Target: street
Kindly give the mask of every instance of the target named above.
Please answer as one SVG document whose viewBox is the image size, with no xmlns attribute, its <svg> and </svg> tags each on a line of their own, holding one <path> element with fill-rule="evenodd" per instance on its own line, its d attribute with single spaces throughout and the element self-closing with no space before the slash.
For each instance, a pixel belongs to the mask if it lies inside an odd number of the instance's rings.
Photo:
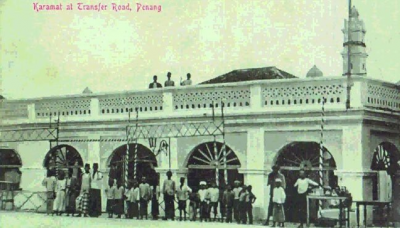
<svg viewBox="0 0 400 228">
<path fill-rule="evenodd" d="M 91 227 L 100 228 L 123 227 L 125 228 L 132 227 L 161 227 L 163 228 L 172 227 L 176 228 L 181 227 L 199 228 L 205 225 L 209 225 L 213 227 L 221 228 L 236 227 L 234 228 L 247 227 L 266 227 L 259 225 L 239 225 L 235 223 L 231 224 L 215 222 L 208 223 L 202 222 L 167 221 L 159 220 L 155 221 L 151 220 L 139 220 L 115 219 L 108 219 L 106 214 L 99 218 L 82 218 L 62 216 L 50 216 L 43 214 L 28 212 L 20 212 L 0 211 L 0 228 L 22 228 L 20 227 L 29 228 L 87 228 Z"/>
</svg>

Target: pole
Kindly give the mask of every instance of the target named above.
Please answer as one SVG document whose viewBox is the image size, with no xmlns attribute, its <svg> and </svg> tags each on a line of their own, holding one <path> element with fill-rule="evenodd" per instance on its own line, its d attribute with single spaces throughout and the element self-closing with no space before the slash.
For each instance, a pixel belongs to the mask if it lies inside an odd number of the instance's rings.
<svg viewBox="0 0 400 228">
<path fill-rule="evenodd" d="M 349 0 L 348 11 L 348 23 L 347 27 L 348 31 L 347 44 L 347 54 L 348 60 L 347 65 L 348 63 L 347 82 L 347 95 L 346 106 L 346 110 L 351 108 L 350 100 L 351 88 L 351 46 L 351 28 L 350 30 L 351 22 L 351 0 Z"/>
<path fill-rule="evenodd" d="M 227 163 L 227 154 L 226 150 L 225 133 L 225 129 L 224 112 L 224 102 L 221 102 L 221 109 L 222 125 L 223 129 L 222 133 L 223 141 L 223 147 L 224 165 L 224 175 L 225 183 L 227 186 L 228 182 L 228 178 Z"/>
<path fill-rule="evenodd" d="M 138 112 L 138 108 L 136 108 L 136 116 L 135 133 L 135 148 L 133 156 L 134 168 L 134 178 L 137 179 L 138 179 L 137 174 L 137 161 L 138 145 L 138 140 L 136 136 L 136 132 L 138 129 L 138 116 L 139 116 Z"/>
<path fill-rule="evenodd" d="M 218 164 L 219 166 L 218 157 L 218 153 L 216 140 L 216 136 L 214 136 L 214 155 L 216 163 L 215 166 L 216 164 L 215 168 L 216 172 L 215 177 L 216 181 L 216 185 L 219 186 L 219 173 Z"/>
<path fill-rule="evenodd" d="M 128 189 L 129 173 L 129 154 L 130 156 L 129 147 L 130 141 L 129 132 L 130 114 L 130 109 L 128 112 L 128 126 L 126 128 L 126 148 L 125 161 L 124 172 L 125 176 L 124 177 L 125 189 Z"/>
<path fill-rule="evenodd" d="M 170 151 L 171 145 L 171 139 L 169 136 L 168 140 L 169 138 L 168 147 L 167 145 L 168 149 L 169 163 L 169 171 L 171 171 L 171 149 Z"/>
<path fill-rule="evenodd" d="M 320 141 L 320 146 L 319 165 L 319 179 L 320 189 L 322 193 L 324 184 L 323 176 L 324 156 L 324 148 L 323 144 L 324 134 L 324 130 L 325 118 L 324 120 L 325 113 L 325 109 L 324 107 L 325 103 L 325 99 L 323 96 L 322 101 L 321 118 Z M 322 210 L 322 201 L 320 200 L 318 201 L 319 211 Z"/>
</svg>

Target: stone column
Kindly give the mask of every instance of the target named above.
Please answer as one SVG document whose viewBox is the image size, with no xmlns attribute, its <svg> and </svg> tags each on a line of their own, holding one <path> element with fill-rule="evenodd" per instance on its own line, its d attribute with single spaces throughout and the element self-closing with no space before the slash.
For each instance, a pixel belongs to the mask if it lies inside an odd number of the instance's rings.
<svg viewBox="0 0 400 228">
<path fill-rule="evenodd" d="M 266 184 L 265 180 L 264 161 L 265 154 L 264 149 L 264 128 L 250 128 L 247 133 L 247 159 L 246 170 L 242 172 L 245 173 L 245 185 L 252 185 L 253 192 L 257 198 L 256 202 L 253 206 L 253 214 L 255 219 L 263 219 L 266 214 L 265 197 L 266 199 L 265 192 Z"/>
<path fill-rule="evenodd" d="M 364 187 L 365 183 L 368 183 L 364 179 L 368 174 L 367 170 L 370 168 L 364 168 L 363 153 L 369 153 L 368 143 L 365 143 L 369 140 L 367 134 L 363 134 L 363 130 L 361 122 L 356 124 L 347 126 L 343 128 L 342 149 L 342 167 L 338 166 L 339 168 L 335 173 L 339 179 L 339 186 L 345 186 L 352 195 L 354 201 L 368 200 L 372 200 L 372 193 L 365 192 Z M 368 207 L 367 222 L 369 224 L 371 224 L 372 218 L 372 207 Z M 362 209 L 361 212 L 361 219 L 364 215 Z"/>
</svg>

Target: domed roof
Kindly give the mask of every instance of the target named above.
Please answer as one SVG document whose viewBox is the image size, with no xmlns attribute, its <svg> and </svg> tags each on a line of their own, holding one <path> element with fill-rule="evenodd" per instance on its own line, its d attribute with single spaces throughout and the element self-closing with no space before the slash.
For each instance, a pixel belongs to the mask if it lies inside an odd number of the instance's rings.
<svg viewBox="0 0 400 228">
<path fill-rule="evenodd" d="M 316 67 L 316 65 L 314 65 L 308 72 L 306 75 L 307 78 L 321 77 L 323 76 L 323 72 Z"/>
</svg>

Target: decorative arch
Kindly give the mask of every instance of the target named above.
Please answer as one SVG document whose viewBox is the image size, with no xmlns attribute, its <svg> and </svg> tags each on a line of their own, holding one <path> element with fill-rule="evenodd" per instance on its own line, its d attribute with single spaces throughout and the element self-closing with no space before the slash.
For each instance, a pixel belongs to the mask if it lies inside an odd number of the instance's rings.
<svg viewBox="0 0 400 228">
<path fill-rule="evenodd" d="M 4 189 L 10 188 L 14 190 L 19 189 L 19 188 L 22 172 L 18 169 L 22 167 L 22 161 L 20 156 L 15 150 L 11 149 L 0 148 L 0 181 L 4 181 L 11 182 L 8 187 L 8 185 L 4 183 L 0 183 L 0 190 L 6 190 Z"/>
<path fill-rule="evenodd" d="M 15 150 L 11 149 L 0 149 L 0 167 L 7 168 L 18 168 L 22 167 L 22 160 L 20 156 Z"/>
<path fill-rule="evenodd" d="M 83 160 L 81 156 L 77 150 L 73 147 L 69 145 L 64 144 L 53 147 L 46 155 L 43 163 L 44 164 L 42 165 L 48 169 L 59 167 L 58 168 L 66 169 L 71 167 L 75 167 L 76 162 L 79 167 L 83 167 Z"/>
<path fill-rule="evenodd" d="M 152 151 L 147 147 L 141 144 L 137 144 L 137 154 L 136 158 L 137 164 L 137 177 L 140 179 L 145 176 L 151 185 L 158 185 L 159 181 L 159 177 L 154 168 L 157 167 L 157 161 L 156 157 Z M 127 147 L 126 143 L 113 151 L 108 159 L 107 163 L 110 168 L 109 177 L 112 179 L 116 179 L 125 185 L 124 181 L 125 160 Z M 128 180 L 132 181 L 137 178 L 134 176 L 134 162 L 133 158 L 136 144 L 132 143 L 133 144 L 129 144 L 129 149 Z"/>
<path fill-rule="evenodd" d="M 239 159 L 233 151 L 229 146 L 225 145 L 226 149 L 226 157 L 223 151 L 223 143 L 219 142 L 215 142 L 211 141 L 212 142 L 207 142 L 197 145 L 189 154 L 187 159 L 186 168 L 204 169 L 208 169 L 217 167 L 222 168 L 226 165 L 228 169 L 237 169 L 241 167 L 241 164 Z M 225 162 L 226 158 L 226 164 Z"/>
<path fill-rule="evenodd" d="M 298 222 L 299 220 L 296 207 L 291 206 L 296 204 L 297 191 L 294 185 L 298 178 L 300 170 L 305 170 L 309 178 L 319 183 L 319 168 L 320 144 L 312 141 L 295 141 L 286 145 L 279 150 L 275 158 L 275 164 L 280 166 L 282 174 L 285 176 L 286 182 L 286 199 L 285 214 L 287 214 L 287 221 L 292 222 Z M 327 148 L 323 147 L 324 156 L 323 173 L 323 182 L 324 186 L 329 186 L 332 188 L 338 187 L 337 178 L 334 174 L 334 170 L 336 169 L 336 163 L 332 155 Z M 316 220 L 318 208 L 312 205 L 310 207 L 310 216 L 311 220 Z"/>
<path fill-rule="evenodd" d="M 371 169 L 377 171 L 387 171 L 389 175 L 393 175 L 396 171 L 400 169 L 400 163 L 399 165 L 400 157 L 400 153 L 396 146 L 393 144 L 389 142 L 382 142 L 374 149 L 371 166 Z"/>
<path fill-rule="evenodd" d="M 238 180 L 243 181 L 243 175 L 239 174 L 238 170 L 241 166 L 240 160 L 234 151 L 227 145 L 225 145 L 226 149 L 226 155 L 223 149 L 224 144 L 220 142 L 209 141 L 209 142 L 202 143 L 194 147 L 188 155 L 185 163 L 185 167 L 189 168 L 188 177 L 188 185 L 192 187 L 197 187 L 200 180 L 211 182 L 215 182 L 216 176 L 216 168 L 220 169 L 218 175 L 219 182 L 219 186 L 225 186 L 225 173 L 224 169 L 227 168 L 227 174 L 228 184 L 233 184 L 234 181 L 238 179 Z"/>
<path fill-rule="evenodd" d="M 320 143 L 314 142 L 305 142 L 292 142 L 286 145 L 281 149 L 280 149 L 275 158 L 275 164 L 280 165 L 283 169 L 292 170 L 302 170 L 300 169 L 309 170 L 314 170 L 319 169 Z M 325 170 L 332 170 L 336 169 L 336 163 L 332 155 L 326 147 L 323 147 L 324 155 L 324 160 L 325 162 L 323 168 Z"/>
</svg>

